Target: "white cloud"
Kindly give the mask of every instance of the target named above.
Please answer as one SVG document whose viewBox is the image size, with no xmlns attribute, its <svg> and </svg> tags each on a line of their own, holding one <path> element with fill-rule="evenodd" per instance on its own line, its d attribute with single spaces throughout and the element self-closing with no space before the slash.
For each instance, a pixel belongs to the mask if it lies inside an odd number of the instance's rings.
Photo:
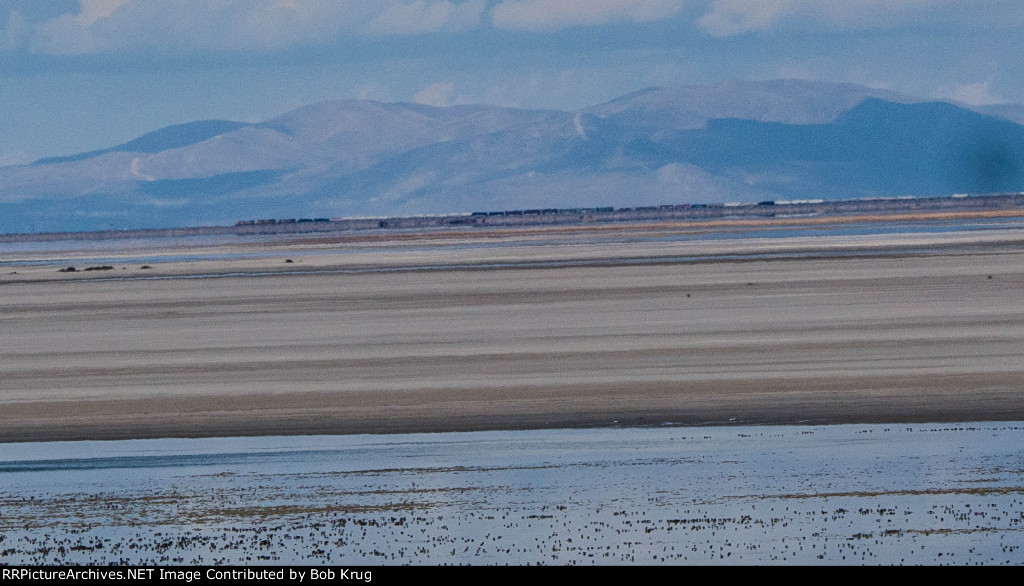
<svg viewBox="0 0 1024 586">
<path fill-rule="evenodd" d="M 91 34 L 87 27 L 80 26 L 72 15 L 63 15 L 39 25 L 36 29 L 30 44 L 32 52 L 54 55 L 70 55 L 101 52 L 106 47 L 102 40 Z"/>
<path fill-rule="evenodd" d="M 3 29 L 0 29 L 0 50 L 11 50 L 21 45 L 26 29 L 26 24 L 24 19 L 20 12 L 15 10 L 8 15 L 7 22 Z"/>
<path fill-rule="evenodd" d="M 478 27 L 485 7 L 483 0 L 470 0 L 461 4 L 454 4 L 446 0 L 437 1 L 415 0 L 409 3 L 395 2 L 386 7 L 376 19 L 369 24 L 368 30 L 376 33 L 402 35 L 423 33 L 444 30 L 465 30 Z"/>
<path fill-rule="evenodd" d="M 438 82 L 424 88 L 413 97 L 413 101 L 420 104 L 442 107 L 451 105 L 453 100 L 454 88 L 453 84 L 449 82 Z"/>
<path fill-rule="evenodd" d="M 943 96 L 973 106 L 1005 103 L 1006 100 L 992 93 L 990 89 L 990 83 L 987 81 L 976 83 L 959 85 L 949 90 L 939 92 Z"/>
<path fill-rule="evenodd" d="M 78 8 L 36 25 L 31 45 L 33 52 L 60 55 L 91 53 L 123 49 L 153 48 L 168 51 L 273 51 L 289 47 L 327 44 L 345 37 L 362 37 L 411 35 L 444 30 L 463 30 L 478 27 L 485 8 L 485 0 L 384 0 L 369 2 L 362 0 L 173 0 L 81 0 Z"/>
<path fill-rule="evenodd" d="M 698 20 L 698 24 L 709 33 L 715 36 L 728 36 L 751 31 L 767 29 L 781 15 L 788 14 L 793 8 L 793 2 L 786 0 L 768 0 L 760 2 L 750 2 L 746 0 L 715 0 L 710 11 Z"/>
<path fill-rule="evenodd" d="M 394 101 L 388 87 L 374 83 L 365 83 L 358 86 L 356 90 L 356 97 L 361 100 L 372 100 L 385 102 L 388 101 Z"/>
<path fill-rule="evenodd" d="M 116 12 L 128 5 L 131 0 L 80 0 L 80 7 L 77 13 L 66 13 L 37 25 L 30 44 L 34 52 L 61 55 L 91 53 L 97 53 L 113 47 L 113 43 L 102 35 L 95 34 L 93 26 L 100 26 Z"/>
<path fill-rule="evenodd" d="M 1000 15 L 1017 13 L 1016 21 L 1020 20 L 1020 10 L 997 0 L 976 0 L 970 4 L 953 0 L 714 0 L 710 8 L 697 22 L 705 31 L 714 36 L 728 36 L 785 26 L 833 29 L 858 28 L 886 28 L 938 20 L 968 26 L 972 24 L 993 24 L 1001 22 Z"/>
<path fill-rule="evenodd" d="M 505 0 L 494 8 L 491 14 L 493 24 L 496 28 L 522 30 L 547 31 L 578 26 L 590 26 L 624 21 L 647 22 L 665 19 L 675 16 L 685 4 L 685 0 Z"/>
<path fill-rule="evenodd" d="M 79 23 L 87 26 L 92 24 L 102 18 L 107 18 L 121 7 L 127 4 L 131 0 L 81 0 L 81 11 L 76 19 Z"/>
</svg>

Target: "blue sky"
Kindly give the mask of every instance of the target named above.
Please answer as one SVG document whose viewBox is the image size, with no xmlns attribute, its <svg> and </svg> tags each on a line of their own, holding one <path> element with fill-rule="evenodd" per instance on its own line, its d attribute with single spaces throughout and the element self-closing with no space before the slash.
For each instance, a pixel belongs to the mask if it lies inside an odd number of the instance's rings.
<svg viewBox="0 0 1024 586">
<path fill-rule="evenodd" d="M 649 86 L 711 83 L 731 79 L 797 78 L 858 83 L 926 97 L 957 99 L 974 104 L 1024 101 L 1024 2 L 1013 0 L 67 0 L 0 0 L 0 166 L 111 146 L 163 126 L 200 119 L 264 120 L 310 102 L 344 97 L 442 105 L 473 102 L 522 107 L 572 109 L 594 104 Z"/>
</svg>

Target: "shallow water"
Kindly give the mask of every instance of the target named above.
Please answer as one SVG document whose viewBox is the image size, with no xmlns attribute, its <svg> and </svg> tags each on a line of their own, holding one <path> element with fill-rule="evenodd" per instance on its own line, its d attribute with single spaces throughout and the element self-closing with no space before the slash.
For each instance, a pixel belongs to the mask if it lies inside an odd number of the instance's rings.
<svg viewBox="0 0 1024 586">
<path fill-rule="evenodd" d="M 343 563 L 432 564 L 869 563 L 1024 563 L 1024 422 L 955 424 L 611 429 L 388 435 L 184 439 L 0 444 L 0 563 L 120 562 L 143 563 Z"/>
<path fill-rule="evenodd" d="M 301 237 L 286 234 L 246 235 L 224 234 L 220 235 L 57 241 L 0 243 L 0 267 L 43 266 L 62 266 L 67 264 L 112 265 L 254 259 L 288 256 L 302 258 L 338 253 L 340 249 L 256 250 L 223 252 L 202 247 L 257 245 L 271 243 L 301 242 Z M 642 242 L 657 243 L 728 240 L 753 238 L 774 239 L 778 238 L 940 233 L 1018 229 L 1024 227 L 1024 221 L 1018 219 L 992 218 L 975 220 L 882 222 L 796 226 L 702 229 L 699 223 L 694 223 L 694 230 L 682 233 L 645 237 L 596 234 L 576 237 L 591 243 Z M 509 242 L 479 241 L 454 244 L 442 241 L 426 245 L 403 245 L 402 251 L 469 250 L 509 247 Z M 348 255 L 362 255 L 391 250 L 383 247 L 361 246 L 344 250 Z M 564 243 L 565 239 L 517 241 L 516 247 L 541 246 Z M 182 253 L 179 248 L 195 249 Z"/>
</svg>

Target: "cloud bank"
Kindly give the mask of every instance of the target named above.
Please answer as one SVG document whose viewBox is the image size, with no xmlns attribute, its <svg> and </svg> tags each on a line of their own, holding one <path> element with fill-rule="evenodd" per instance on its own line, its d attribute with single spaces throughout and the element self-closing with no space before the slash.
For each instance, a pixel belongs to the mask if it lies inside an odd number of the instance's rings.
<svg viewBox="0 0 1024 586">
<path fill-rule="evenodd" d="M 492 29 L 541 33 L 581 27 L 677 20 L 693 34 L 723 37 L 775 30 L 833 30 L 929 26 L 1005 29 L 1024 26 L 1024 13 L 1017 3 L 1000 0 L 977 0 L 968 3 L 957 0 L 373 0 L 82 0 L 63 6 L 22 0 L 0 3 L 0 51 L 22 50 L 41 55 L 75 55 L 146 49 L 183 54 L 224 51 L 265 53 L 303 46 L 328 45 L 346 39 L 371 39 Z"/>
<path fill-rule="evenodd" d="M 1024 18 L 1018 4 L 998 0 L 975 0 L 971 2 L 956 0 L 713 0 L 705 12 L 697 21 L 700 29 L 713 36 L 730 36 L 753 32 L 780 29 L 822 30 L 827 31 L 877 29 L 937 25 L 951 27 L 974 28 L 984 27 L 996 29 L 1020 26 Z"/>
<path fill-rule="evenodd" d="M 479 27 L 486 6 L 484 0 L 384 0 L 369 2 L 362 0 L 174 0 L 81 0 L 78 9 L 34 24 L 26 39 L 29 52 L 50 55 L 92 54 L 116 50 L 146 48 L 164 51 L 241 51 L 268 52 L 298 46 L 325 45 L 347 37 L 367 38 L 401 36 L 447 31 L 460 31 Z"/>
<path fill-rule="evenodd" d="M 681 0 L 506 0 L 492 10 L 492 21 L 495 28 L 523 30 L 546 31 L 578 26 L 591 26 L 625 21 L 648 22 L 674 17 L 682 8 L 685 3 Z"/>
</svg>

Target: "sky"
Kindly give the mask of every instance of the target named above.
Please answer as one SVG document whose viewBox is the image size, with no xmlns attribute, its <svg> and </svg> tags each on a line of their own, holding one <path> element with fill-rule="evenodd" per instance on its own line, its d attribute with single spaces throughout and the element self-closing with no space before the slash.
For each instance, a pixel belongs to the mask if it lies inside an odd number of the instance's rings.
<svg viewBox="0 0 1024 586">
<path fill-rule="evenodd" d="M 705 84 L 729 80 L 793 78 L 863 84 L 929 98 L 958 100 L 969 104 L 1024 103 L 1024 1 L 1005 0 L 0 0 L 0 165 L 23 164 L 42 157 L 64 155 L 113 146 L 167 125 L 205 119 L 260 122 L 314 101 L 352 98 L 445 105 L 465 103 L 571 110 L 594 105 L 649 86 Z"/>
</svg>

